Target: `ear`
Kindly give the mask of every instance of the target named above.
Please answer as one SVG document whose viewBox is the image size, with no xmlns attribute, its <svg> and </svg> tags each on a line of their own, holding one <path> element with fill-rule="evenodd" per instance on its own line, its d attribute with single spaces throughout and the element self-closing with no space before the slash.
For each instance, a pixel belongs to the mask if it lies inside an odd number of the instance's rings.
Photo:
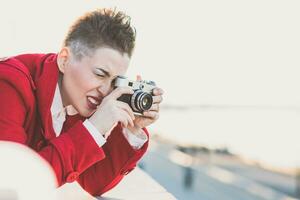
<svg viewBox="0 0 300 200">
<path fill-rule="evenodd" d="M 70 58 L 70 49 L 67 47 L 63 47 L 58 54 L 57 60 L 57 64 L 60 72 L 63 73 L 65 72 L 65 69 L 68 62 Z"/>
</svg>

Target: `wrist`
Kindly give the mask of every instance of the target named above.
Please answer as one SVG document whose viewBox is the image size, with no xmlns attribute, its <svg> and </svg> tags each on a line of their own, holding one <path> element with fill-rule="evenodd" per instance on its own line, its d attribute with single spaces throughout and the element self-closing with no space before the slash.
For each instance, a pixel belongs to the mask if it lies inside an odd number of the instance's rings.
<svg viewBox="0 0 300 200">
<path fill-rule="evenodd" d="M 91 124 L 97 129 L 99 133 L 103 136 L 105 135 L 105 131 L 100 127 L 99 128 L 99 123 L 98 123 L 92 118 L 90 118 L 88 119 Z"/>
</svg>

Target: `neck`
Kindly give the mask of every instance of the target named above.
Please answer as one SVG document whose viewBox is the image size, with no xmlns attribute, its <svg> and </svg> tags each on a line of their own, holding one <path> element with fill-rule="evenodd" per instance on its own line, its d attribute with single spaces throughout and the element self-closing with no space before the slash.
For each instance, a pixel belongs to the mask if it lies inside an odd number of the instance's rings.
<svg viewBox="0 0 300 200">
<path fill-rule="evenodd" d="M 62 100 L 63 105 L 64 107 L 68 105 L 67 104 L 65 93 L 63 86 L 62 88 L 63 75 L 62 73 L 59 73 L 58 84 L 59 89 Z"/>
</svg>

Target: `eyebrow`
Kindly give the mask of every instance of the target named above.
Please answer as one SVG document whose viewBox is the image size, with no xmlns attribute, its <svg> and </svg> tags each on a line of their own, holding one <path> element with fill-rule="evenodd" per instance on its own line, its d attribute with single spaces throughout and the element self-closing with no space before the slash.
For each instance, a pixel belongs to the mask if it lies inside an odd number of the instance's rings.
<svg viewBox="0 0 300 200">
<path fill-rule="evenodd" d="M 96 69 L 101 70 L 106 76 L 110 77 L 111 76 L 109 72 L 101 68 L 97 67 Z"/>
</svg>

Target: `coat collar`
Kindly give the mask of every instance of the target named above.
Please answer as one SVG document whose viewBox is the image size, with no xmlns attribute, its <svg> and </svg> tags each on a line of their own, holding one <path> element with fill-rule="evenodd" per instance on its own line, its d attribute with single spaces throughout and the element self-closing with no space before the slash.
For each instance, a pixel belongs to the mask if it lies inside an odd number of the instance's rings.
<svg viewBox="0 0 300 200">
<path fill-rule="evenodd" d="M 53 137 L 53 132 L 55 136 L 55 133 L 52 124 L 52 119 L 50 109 L 52 104 L 56 86 L 58 80 L 59 72 L 57 64 L 57 56 L 55 53 L 54 55 L 50 55 L 48 56 L 39 63 L 38 67 L 40 67 L 40 76 L 35 80 L 34 81 L 36 84 L 36 94 L 38 110 L 39 110 L 42 124 L 43 124 L 45 137 L 48 138 Z M 50 132 L 48 131 L 51 130 Z"/>
<path fill-rule="evenodd" d="M 58 82 L 59 74 L 59 69 L 57 63 L 57 54 L 25 54 L 14 57 L 23 63 L 28 69 L 33 80 L 34 86 L 33 85 L 36 101 L 37 107 L 39 115 L 39 119 L 41 124 L 41 128 L 43 129 L 43 134 L 46 139 L 52 138 L 57 136 L 56 135 L 53 127 L 51 111 L 51 106 L 53 102 L 56 86 Z M 66 115 L 66 123 L 71 124 L 78 120 L 82 120 L 86 119 L 78 114 L 70 116 Z M 66 126 L 67 128 L 70 126 Z"/>
<path fill-rule="evenodd" d="M 59 74 L 59 70 L 57 64 L 57 54 L 25 54 L 15 57 L 20 61 L 29 69 L 32 78 L 35 85 L 35 92 L 36 102 L 38 110 L 39 115 L 39 119 L 42 124 L 41 128 L 42 127 L 44 135 L 46 139 L 52 138 L 55 134 L 52 124 L 52 119 L 50 110 L 52 103 Z"/>
</svg>

